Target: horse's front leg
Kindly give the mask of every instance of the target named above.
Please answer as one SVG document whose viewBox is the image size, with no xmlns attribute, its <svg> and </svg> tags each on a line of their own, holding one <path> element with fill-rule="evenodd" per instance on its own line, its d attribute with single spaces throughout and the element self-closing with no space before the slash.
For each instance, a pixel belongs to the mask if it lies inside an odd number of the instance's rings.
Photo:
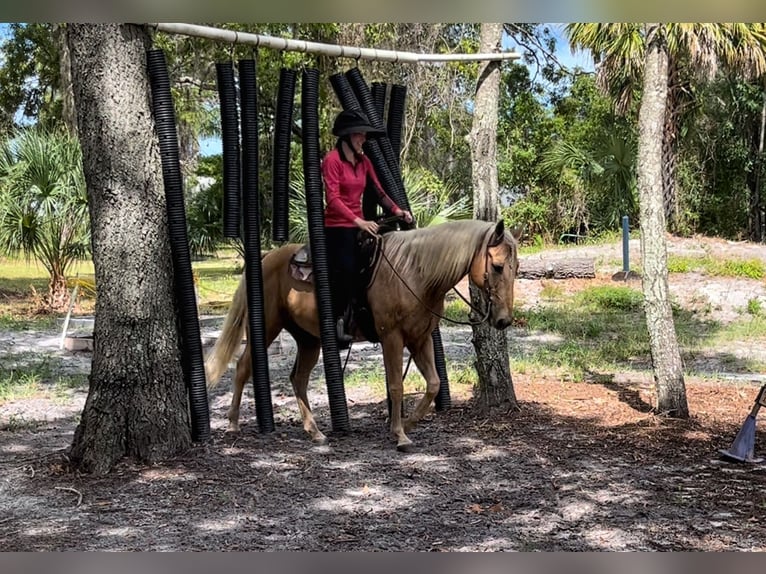
<svg viewBox="0 0 766 574">
<path fill-rule="evenodd" d="M 381 341 L 388 389 L 391 402 L 391 414 L 390 429 L 397 442 L 397 450 L 405 452 L 410 449 L 412 442 L 406 435 L 403 427 L 401 414 L 402 410 L 403 394 L 402 366 L 403 348 L 402 338 L 397 331 L 386 335 Z"/>
<path fill-rule="evenodd" d="M 409 347 L 416 365 L 424 378 L 426 382 L 426 389 L 425 393 L 411 414 L 404 422 L 404 429 L 408 431 L 412 430 L 416 425 L 428 412 L 440 388 L 440 381 L 436 367 L 435 362 L 433 343 L 431 336 L 427 336 L 419 346 L 410 345 Z"/>
</svg>

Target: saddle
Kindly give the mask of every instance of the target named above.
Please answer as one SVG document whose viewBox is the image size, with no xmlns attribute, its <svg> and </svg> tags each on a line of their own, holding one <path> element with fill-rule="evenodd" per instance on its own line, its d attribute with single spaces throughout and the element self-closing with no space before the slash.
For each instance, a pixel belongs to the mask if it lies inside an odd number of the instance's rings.
<svg viewBox="0 0 766 574">
<path fill-rule="evenodd" d="M 379 342 L 372 313 L 367 296 L 367 291 L 373 280 L 379 263 L 382 244 L 380 235 L 374 236 L 360 231 L 357 236 L 357 246 L 359 267 L 357 271 L 351 297 L 352 329 L 355 325 L 369 342 Z M 314 284 L 313 267 L 309 243 L 302 245 L 292 256 L 289 265 L 289 273 L 297 281 Z M 380 234 L 392 231 L 396 228 L 381 225 L 379 230 Z"/>
</svg>

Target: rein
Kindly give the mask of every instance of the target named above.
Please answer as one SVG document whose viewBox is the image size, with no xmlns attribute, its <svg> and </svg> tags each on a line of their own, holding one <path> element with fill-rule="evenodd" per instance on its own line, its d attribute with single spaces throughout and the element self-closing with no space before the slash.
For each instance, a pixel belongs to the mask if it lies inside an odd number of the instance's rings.
<svg viewBox="0 0 766 574">
<path fill-rule="evenodd" d="M 401 276 L 390 261 L 385 253 L 381 244 L 380 249 L 380 254 L 387 263 L 394 274 L 419 303 L 430 313 L 437 318 L 445 320 L 455 324 L 475 326 L 482 324 L 488 320 L 491 309 L 491 289 L 488 278 L 489 277 L 488 262 L 486 258 L 486 250 L 488 247 L 490 230 L 482 245 L 482 249 L 485 253 L 485 257 L 484 290 L 487 301 L 487 305 L 482 317 L 478 322 L 474 321 L 462 321 L 451 319 L 434 311 L 426 305 L 424 301 L 418 296 Z M 453 286 L 452 289 L 468 306 L 471 311 L 478 315 L 479 311 Z M 378 242 L 380 242 L 380 236 L 378 236 Z M 468 270 L 470 273 L 470 265 Z"/>
</svg>

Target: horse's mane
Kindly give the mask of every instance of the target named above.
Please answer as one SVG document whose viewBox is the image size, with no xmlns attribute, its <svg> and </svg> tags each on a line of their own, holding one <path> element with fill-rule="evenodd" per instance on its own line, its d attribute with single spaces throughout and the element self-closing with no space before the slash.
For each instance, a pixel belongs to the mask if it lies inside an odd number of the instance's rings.
<svg viewBox="0 0 766 574">
<path fill-rule="evenodd" d="M 409 284 L 421 284 L 427 292 L 440 289 L 447 290 L 456 284 L 468 271 L 470 263 L 494 223 L 476 220 L 461 220 L 429 227 L 400 232 L 389 233 L 383 236 L 383 248 L 385 255 L 404 281 Z"/>
</svg>

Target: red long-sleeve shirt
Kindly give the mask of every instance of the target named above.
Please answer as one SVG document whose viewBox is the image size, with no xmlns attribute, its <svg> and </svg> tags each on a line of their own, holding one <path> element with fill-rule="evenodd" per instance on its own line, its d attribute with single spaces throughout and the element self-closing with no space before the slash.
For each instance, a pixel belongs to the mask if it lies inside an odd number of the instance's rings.
<svg viewBox="0 0 766 574">
<path fill-rule="evenodd" d="M 335 148 L 324 157 L 321 167 L 325 188 L 325 202 L 324 223 L 326 227 L 355 227 L 354 221 L 357 217 L 364 219 L 362 211 L 362 195 L 365 189 L 368 175 L 372 181 L 377 192 L 380 203 L 387 211 L 391 211 L 394 215 L 399 215 L 403 212 L 389 197 L 383 190 L 369 158 L 365 156 L 359 156 L 355 165 L 341 159 L 339 150 Z"/>
</svg>

